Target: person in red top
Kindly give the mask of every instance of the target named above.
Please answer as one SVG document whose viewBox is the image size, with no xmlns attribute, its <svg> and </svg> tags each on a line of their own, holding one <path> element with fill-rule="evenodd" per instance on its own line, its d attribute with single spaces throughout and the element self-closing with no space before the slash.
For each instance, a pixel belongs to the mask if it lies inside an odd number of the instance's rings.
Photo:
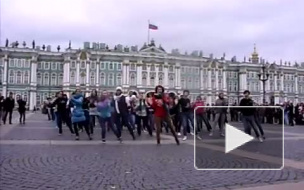
<svg viewBox="0 0 304 190">
<path fill-rule="evenodd" d="M 147 101 L 145 102 L 148 102 L 154 110 L 154 114 L 156 129 L 157 144 L 160 144 L 160 135 L 162 124 L 162 122 L 166 122 L 167 125 L 170 129 L 172 133 L 175 138 L 177 145 L 179 145 L 179 140 L 176 133 L 174 129 L 173 123 L 170 117 L 168 106 L 169 96 L 164 93 L 164 87 L 160 85 L 155 87 L 155 95 L 151 98 L 147 98 Z"/>
<path fill-rule="evenodd" d="M 212 128 L 207 117 L 207 114 L 204 107 L 198 107 L 201 106 L 205 106 L 205 104 L 201 97 L 202 96 L 197 96 L 196 100 L 193 105 L 194 110 L 195 110 L 197 126 L 198 130 L 201 130 L 203 125 L 202 126 L 203 122 L 204 122 L 206 126 L 209 133 L 209 136 L 212 136 Z"/>
</svg>

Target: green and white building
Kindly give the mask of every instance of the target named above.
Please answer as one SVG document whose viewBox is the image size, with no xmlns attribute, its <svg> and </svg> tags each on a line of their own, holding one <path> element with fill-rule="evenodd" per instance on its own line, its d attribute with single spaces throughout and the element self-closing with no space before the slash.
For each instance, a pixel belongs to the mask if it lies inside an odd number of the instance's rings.
<svg viewBox="0 0 304 190">
<path fill-rule="evenodd" d="M 152 40 L 150 44 L 145 44 L 139 50 L 137 46 L 125 47 L 118 45 L 113 49 L 109 49 L 105 43 L 84 43 L 84 49 L 77 49 L 69 48 L 63 51 L 51 51 L 50 46 L 43 50 L 39 47 L 31 48 L 25 46 L 21 47 L 0 47 L 0 89 L 5 97 L 10 91 L 17 95 L 22 95 L 28 102 L 31 110 L 35 107 L 39 107 L 46 98 L 54 96 L 56 92 L 62 90 L 69 94 L 77 88 L 80 88 L 88 94 L 92 89 L 114 91 L 117 86 L 122 86 L 125 91 L 147 92 L 153 91 L 156 85 L 161 84 L 170 92 L 179 94 L 185 89 L 190 90 L 193 99 L 198 95 L 204 96 L 208 104 L 214 102 L 219 92 L 226 93 L 230 103 L 238 102 L 244 90 L 251 90 L 254 101 L 262 103 L 263 94 L 262 83 L 257 75 L 261 72 L 263 63 L 255 49 L 248 60 L 238 61 L 235 57 L 228 59 L 224 55 L 220 58 L 216 58 L 211 54 L 207 56 L 203 55 L 202 51 L 195 51 L 190 54 L 182 54 L 176 48 L 169 53 L 159 46 Z M 280 103 L 285 101 L 304 102 L 304 65 L 285 63 L 274 64 L 265 63 L 270 78 L 266 83 L 266 101 L 270 103 Z"/>
</svg>

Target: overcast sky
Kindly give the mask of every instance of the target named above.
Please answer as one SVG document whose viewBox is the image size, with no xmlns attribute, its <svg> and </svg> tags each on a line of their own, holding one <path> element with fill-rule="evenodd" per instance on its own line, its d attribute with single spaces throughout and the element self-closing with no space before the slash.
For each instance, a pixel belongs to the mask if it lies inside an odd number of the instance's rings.
<svg viewBox="0 0 304 190">
<path fill-rule="evenodd" d="M 34 38 L 37 45 L 52 45 L 53 51 L 59 43 L 63 49 L 67 47 L 70 39 L 74 48 L 82 47 L 84 41 L 97 42 L 105 42 L 112 47 L 117 44 L 142 46 L 147 40 L 148 20 L 159 27 L 159 31 L 151 31 L 150 36 L 155 39 L 156 43 L 162 45 L 169 53 L 173 47 L 184 51 L 202 50 L 206 56 L 212 53 L 218 58 L 225 52 L 228 59 L 236 54 L 238 60 L 243 60 L 245 55 L 247 59 L 253 50 L 254 42 L 260 55 L 270 62 L 281 60 L 295 62 L 304 62 L 304 1 L 300 0 L 171 0 L 1 0 L 1 42 L 3 46 L 7 37 L 11 42 L 16 40 L 20 42 L 25 41 L 30 45 Z"/>
</svg>

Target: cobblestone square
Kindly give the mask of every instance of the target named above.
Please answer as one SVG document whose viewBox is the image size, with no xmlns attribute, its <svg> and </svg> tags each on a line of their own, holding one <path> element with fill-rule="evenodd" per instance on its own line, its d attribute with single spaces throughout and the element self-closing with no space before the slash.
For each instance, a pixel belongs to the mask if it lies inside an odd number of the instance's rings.
<svg viewBox="0 0 304 190">
<path fill-rule="evenodd" d="M 180 146 L 176 145 L 170 135 L 162 134 L 162 146 L 157 146 L 155 137 L 149 137 L 147 133 L 133 142 L 125 130 L 123 136 L 125 140 L 123 144 L 118 143 L 112 133 L 108 133 L 107 144 L 102 144 L 100 140 L 100 131 L 97 127 L 93 142 L 86 139 L 85 133 L 81 134 L 81 140 L 77 143 L 65 128 L 63 136 L 58 136 L 54 123 L 47 121 L 45 117 L 38 113 L 29 116 L 26 125 L 6 125 L 0 127 L 1 136 L 0 145 L 0 190 L 24 190 L 37 189 L 41 190 L 50 189 L 54 190 L 69 189 L 83 190 L 134 189 L 171 189 L 183 190 L 220 189 L 237 189 L 245 187 L 258 186 L 279 183 L 296 182 L 304 180 L 303 146 L 301 146 L 304 136 L 296 131 L 302 131 L 303 126 L 296 126 L 292 128 L 285 128 L 289 138 L 285 139 L 285 168 L 280 171 L 197 171 L 194 167 L 194 154 L 193 139 L 182 141 Z M 245 159 L 237 155 L 232 154 L 224 157 L 218 149 L 222 146 L 222 139 L 216 137 L 202 140 L 206 142 L 204 146 L 199 148 L 201 155 L 200 164 L 211 166 L 247 167 L 254 166 L 272 166 L 276 165 L 275 161 L 263 160 Z M 271 148 L 277 136 L 277 132 L 271 129 L 275 126 L 264 125 L 267 141 L 257 144 L 268 150 L 259 152 L 259 154 L 276 158 L 277 154 L 272 152 Z M 246 148 L 253 148 L 255 154 L 257 150 L 250 146 Z"/>
</svg>

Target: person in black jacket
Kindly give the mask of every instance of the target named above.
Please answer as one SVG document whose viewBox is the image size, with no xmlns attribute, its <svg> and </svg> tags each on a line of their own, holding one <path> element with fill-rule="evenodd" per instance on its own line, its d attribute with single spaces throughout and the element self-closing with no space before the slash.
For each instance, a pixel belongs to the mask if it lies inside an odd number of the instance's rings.
<svg viewBox="0 0 304 190">
<path fill-rule="evenodd" d="M 18 110 L 20 116 L 19 119 L 20 124 L 25 124 L 25 120 L 26 106 L 26 101 L 22 99 L 23 98 L 19 95 L 17 96 Z"/>
<path fill-rule="evenodd" d="M 4 111 L 3 124 L 6 124 L 7 115 L 9 115 L 9 124 L 12 124 L 12 116 L 13 110 L 15 106 L 15 99 L 13 98 L 13 94 L 11 91 L 9 94 L 9 97 L 6 98 L 4 102 Z"/>
<path fill-rule="evenodd" d="M 251 128 L 253 129 L 256 135 L 256 137 L 261 141 L 259 142 L 263 142 L 263 138 L 260 135 L 255 127 L 254 116 L 256 109 L 254 108 L 250 108 L 249 107 L 254 105 L 254 103 L 252 99 L 250 97 L 250 91 L 246 90 L 245 90 L 243 94 L 244 94 L 244 98 L 240 101 L 240 106 L 245 106 L 249 108 L 241 108 L 240 107 L 240 111 L 242 114 L 242 119 L 245 133 L 251 135 Z"/>
<path fill-rule="evenodd" d="M 135 139 L 135 137 L 132 126 L 131 125 L 128 118 L 130 103 L 122 93 L 122 89 L 121 87 L 117 87 L 113 102 L 114 108 L 115 109 L 113 118 L 114 116 L 115 125 L 116 125 L 119 138 L 120 142 L 121 140 L 121 135 L 122 127 L 123 125 L 127 126 L 128 129 L 134 141 Z"/>
</svg>

